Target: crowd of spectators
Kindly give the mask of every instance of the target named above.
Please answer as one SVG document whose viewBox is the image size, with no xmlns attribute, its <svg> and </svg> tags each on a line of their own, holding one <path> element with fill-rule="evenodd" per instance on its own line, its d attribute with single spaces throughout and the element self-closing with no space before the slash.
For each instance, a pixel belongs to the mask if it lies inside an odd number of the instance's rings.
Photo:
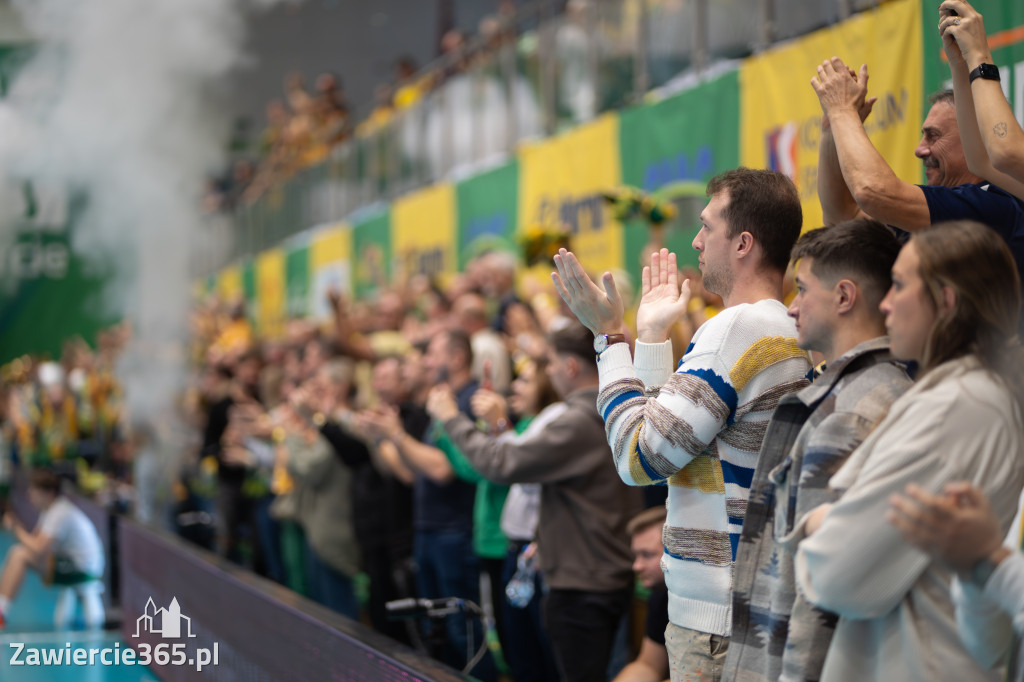
<svg viewBox="0 0 1024 682">
<path fill-rule="evenodd" d="M 178 518 L 193 520 L 203 508 L 216 522 L 216 529 L 181 523 L 180 531 L 226 556 L 352 617 L 360 617 L 397 640 L 422 646 L 460 669 L 468 663 L 465 615 L 453 614 L 433 626 L 388 620 L 385 603 L 399 598 L 464 598 L 484 605 L 506 663 L 524 680 L 539 665 L 557 679 L 555 662 L 584 646 L 575 623 L 548 624 L 561 639 L 565 655 L 554 654 L 538 606 L 541 594 L 614 593 L 614 606 L 604 626 L 609 656 L 634 591 L 626 521 L 645 506 L 640 494 L 617 482 L 594 404 L 596 385 L 591 336 L 559 303 L 549 285 L 516 294 L 517 258 L 509 252 L 483 252 L 445 285 L 419 276 L 361 303 L 331 294 L 331 321 L 290 320 L 281 339 L 255 336 L 241 306 L 210 298 L 195 309 L 195 353 L 203 411 L 201 456 L 182 483 L 189 493 L 180 497 Z M 511 608 L 504 590 L 526 550 L 540 568 L 531 608 Z M 680 326 L 679 354 L 714 303 L 694 300 L 693 321 Z M 487 654 L 475 669 L 478 677 L 492 677 L 500 658 Z M 357 598 L 360 572 L 370 580 L 362 612 Z M 458 414 L 466 415 L 463 432 L 443 429 Z M 470 638 L 479 646 L 483 636 L 478 623 Z M 658 493 L 646 497 L 648 506 L 664 500 Z M 538 515 L 552 520 L 538 527 Z"/>
<path fill-rule="evenodd" d="M 310 598 L 487 681 L 506 671 L 515 679 L 664 679 L 980 680 L 1023 679 L 1020 654 L 1024 564 L 1019 532 L 1024 484 L 1024 355 L 1019 336 L 1024 219 L 1019 127 L 1001 95 L 980 15 L 964 0 L 943 0 L 938 18 L 955 90 L 934 96 L 916 153 L 927 172 L 924 186 L 899 180 L 863 129 L 871 110 L 866 66 L 854 71 L 837 57 L 823 61 L 811 83 L 823 109 L 818 188 L 826 225 L 801 235 L 802 214 L 796 187 L 780 172 L 739 168 L 713 177 L 693 247 L 698 251 L 702 282 L 683 280 L 668 249 L 651 249 L 638 301 L 609 273 L 593 279 L 568 247 L 554 255 L 554 287 L 516 285 L 517 258 L 488 251 L 443 283 L 416 276 L 358 303 L 332 291 L 330 320 L 292 319 L 280 337 L 258 337 L 240 303 L 206 299 L 193 314 L 193 395 L 181 407 L 202 437 L 178 470 L 173 499 L 177 532 Z M 116 384 L 104 378 L 125 338 L 115 332 L 95 355 L 74 345 L 59 364 L 29 362 L 11 369 L 6 436 L 23 464 L 59 464 L 73 456 L 88 461 L 90 439 L 118 444 Z M 639 659 L 624 669 L 626 624 L 637 580 L 652 594 Z M 389 619 L 389 601 L 420 598 L 407 621 Z M 116 470 L 125 458 L 97 458 L 94 466 Z"/>
<path fill-rule="evenodd" d="M 208 180 L 203 209 L 210 213 L 254 202 L 274 186 L 290 178 L 298 171 L 324 161 L 334 147 L 352 137 L 367 138 L 382 130 L 401 112 L 414 108 L 430 93 L 454 77 L 478 66 L 492 66 L 493 58 L 502 47 L 517 40 L 515 2 L 499 1 L 496 13 L 481 20 L 478 35 L 470 37 L 457 27 L 445 32 L 439 43 L 439 57 L 426 69 L 421 69 L 413 57 L 404 54 L 395 61 L 393 79 L 375 86 L 371 108 L 360 121 L 355 118 L 358 108 L 351 108 L 345 96 L 339 76 L 326 71 L 317 77 L 311 92 L 300 73 L 289 74 L 284 83 L 284 97 L 267 103 L 265 114 L 267 125 L 261 133 L 253 157 L 238 158 L 223 177 Z"/>
<path fill-rule="evenodd" d="M 28 355 L 17 358 L 0 369 L 0 443 L 4 456 L 0 458 L 0 491 L 9 484 L 11 471 L 17 466 L 54 468 L 58 473 L 79 481 L 84 490 L 117 499 L 130 497 L 132 454 L 138 444 L 132 440 L 137 435 L 125 428 L 124 392 L 117 376 L 117 362 L 130 337 L 130 328 L 124 324 L 100 331 L 95 350 L 80 337 L 65 342 L 61 357 L 56 360 Z"/>
</svg>

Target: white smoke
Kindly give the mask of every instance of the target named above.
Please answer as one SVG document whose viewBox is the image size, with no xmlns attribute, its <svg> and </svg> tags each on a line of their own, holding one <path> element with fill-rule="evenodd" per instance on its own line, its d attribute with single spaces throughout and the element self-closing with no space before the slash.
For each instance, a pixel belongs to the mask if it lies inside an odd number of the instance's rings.
<svg viewBox="0 0 1024 682">
<path fill-rule="evenodd" d="M 184 355 L 193 260 L 212 249 L 200 207 L 204 177 L 223 166 L 228 124 L 222 105 L 225 77 L 245 63 L 244 44 L 246 12 L 271 3 L 266 0 L 95 0 L 11 0 L 29 31 L 39 42 L 34 58 L 17 73 L 8 97 L 0 103 L 0 170 L 9 186 L 26 179 L 44 186 L 61 187 L 67 195 L 81 191 L 89 200 L 85 215 L 76 223 L 72 247 L 91 262 L 114 267 L 115 276 L 105 303 L 132 323 L 135 339 L 122 367 L 129 408 L 134 416 L 167 415 L 185 374 Z"/>
</svg>

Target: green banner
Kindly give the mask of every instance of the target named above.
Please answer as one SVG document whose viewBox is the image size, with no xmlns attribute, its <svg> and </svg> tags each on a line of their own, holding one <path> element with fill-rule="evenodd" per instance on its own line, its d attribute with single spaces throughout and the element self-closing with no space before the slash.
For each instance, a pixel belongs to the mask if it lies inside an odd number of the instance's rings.
<svg viewBox="0 0 1024 682">
<path fill-rule="evenodd" d="M 257 318 L 256 312 L 258 303 L 257 298 L 256 271 L 254 258 L 246 258 L 241 264 L 243 293 L 246 305 L 246 309 L 250 320 L 254 322 Z"/>
<path fill-rule="evenodd" d="M 1024 3 L 1019 0 L 974 0 L 971 5 L 983 15 L 985 27 L 994 61 L 1000 70 L 1002 86 L 1018 120 L 1024 124 Z M 944 87 L 950 79 L 949 67 L 944 57 L 941 40 L 937 28 L 939 22 L 938 3 L 924 2 L 922 6 L 922 21 L 924 37 L 924 90 L 926 96 Z"/>
<path fill-rule="evenodd" d="M 709 82 L 653 105 L 634 107 L 620 113 L 620 145 L 623 183 L 674 199 L 680 214 L 668 224 L 664 234 L 665 245 L 677 253 L 680 265 L 697 266 L 697 255 L 690 245 L 700 226 L 699 214 L 705 204 L 704 187 L 711 176 L 739 165 L 739 94 L 738 73 L 733 71 Z M 626 222 L 624 233 L 624 265 L 638 286 L 642 252 L 650 237 L 645 221 L 634 220 Z"/>
<path fill-rule="evenodd" d="M 46 354 L 55 359 L 60 357 L 63 342 L 77 334 L 94 346 L 97 331 L 118 321 L 104 303 L 104 290 L 110 274 L 74 253 L 70 246 L 77 217 L 81 215 L 82 201 L 69 201 L 66 192 L 41 190 L 26 182 L 20 194 L 22 205 L 21 217 L 14 227 L 13 243 L 5 246 L 0 261 L 0 363 L 26 353 Z"/>
<path fill-rule="evenodd" d="M 296 317 L 304 317 L 310 313 L 310 250 L 308 245 L 301 245 L 287 252 L 285 264 L 286 300 L 286 313 L 289 318 Z"/>
<path fill-rule="evenodd" d="M 505 165 L 473 177 L 456 185 L 458 267 L 460 271 L 464 269 L 468 261 L 485 249 L 519 250 L 516 240 L 518 175 L 518 165 L 515 160 Z"/>
<path fill-rule="evenodd" d="M 392 257 L 390 239 L 390 211 L 384 211 L 359 221 L 353 221 L 353 252 L 354 262 L 353 285 L 356 298 L 361 298 L 375 294 L 389 283 L 392 269 Z"/>
</svg>

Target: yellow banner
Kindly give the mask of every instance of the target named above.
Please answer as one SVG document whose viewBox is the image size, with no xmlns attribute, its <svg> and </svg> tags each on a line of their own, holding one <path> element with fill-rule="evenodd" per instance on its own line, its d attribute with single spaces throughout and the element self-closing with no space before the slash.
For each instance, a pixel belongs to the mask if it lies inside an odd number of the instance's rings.
<svg viewBox="0 0 1024 682">
<path fill-rule="evenodd" d="M 804 213 L 804 230 L 822 225 L 822 213 L 817 194 L 817 165 L 821 115 L 820 105 L 810 82 L 819 63 L 836 55 L 855 70 L 865 63 L 869 69 L 869 96 L 879 97 L 865 125 L 872 142 L 900 178 L 908 182 L 920 183 L 921 165 L 913 152 L 920 138 L 922 91 L 922 49 L 920 5 L 912 0 L 897 0 L 860 14 L 836 26 L 820 30 L 785 47 L 745 60 L 740 70 L 741 118 L 741 164 L 755 168 L 771 168 L 790 175 L 799 189 Z"/>
<path fill-rule="evenodd" d="M 311 240 L 309 261 L 310 265 L 311 311 L 313 316 L 323 319 L 329 318 L 332 314 L 327 299 L 327 293 L 333 289 L 346 296 L 352 296 L 352 234 L 350 226 L 344 222 L 322 231 Z"/>
<path fill-rule="evenodd" d="M 393 277 L 407 278 L 417 273 L 437 278 L 444 283 L 457 272 L 455 201 L 454 185 L 447 183 L 441 183 L 416 192 L 395 201 L 391 210 L 391 246 L 394 264 Z"/>
<path fill-rule="evenodd" d="M 230 301 L 244 297 L 241 266 L 233 265 L 225 268 L 218 274 L 216 290 L 222 299 Z"/>
<path fill-rule="evenodd" d="M 256 287 L 257 327 L 261 334 L 272 336 L 283 334 L 286 314 L 285 251 L 281 248 L 274 248 L 262 253 L 256 258 L 255 269 Z"/>
<path fill-rule="evenodd" d="M 549 140 L 524 146 L 519 155 L 518 231 L 521 235 L 525 230 L 537 227 L 556 228 L 562 225 L 572 231 L 572 248 L 588 271 L 595 275 L 623 266 L 623 246 L 622 225 L 614 220 L 600 193 L 621 184 L 621 169 L 619 149 L 619 121 L 617 115 L 608 114 L 590 123 Z"/>
</svg>

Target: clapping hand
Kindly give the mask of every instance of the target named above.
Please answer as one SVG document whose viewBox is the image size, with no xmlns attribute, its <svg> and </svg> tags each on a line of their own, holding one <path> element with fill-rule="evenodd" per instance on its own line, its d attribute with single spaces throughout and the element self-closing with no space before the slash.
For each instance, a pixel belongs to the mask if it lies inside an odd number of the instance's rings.
<svg viewBox="0 0 1024 682">
<path fill-rule="evenodd" d="M 503 420 L 507 422 L 508 418 L 505 398 L 491 390 L 480 389 L 473 394 L 471 401 L 471 406 L 474 414 L 486 421 L 492 430 L 497 428 Z"/>
<path fill-rule="evenodd" d="M 689 280 L 684 280 L 680 286 L 676 255 L 663 248 L 658 252 L 652 253 L 650 266 L 644 266 L 642 274 L 642 295 L 637 314 L 637 340 L 646 343 L 662 343 L 668 339 L 671 328 L 686 312 L 690 297 Z"/>
<path fill-rule="evenodd" d="M 451 419 L 459 414 L 459 409 L 454 396 L 450 388 L 446 383 L 435 387 L 429 392 L 426 403 L 427 412 L 437 421 L 442 423 Z"/>
<path fill-rule="evenodd" d="M 823 119 L 823 129 L 830 129 L 829 120 L 841 110 L 855 111 L 862 122 L 866 120 L 877 98 L 867 98 L 868 71 L 866 65 L 860 66 L 860 71 L 856 74 L 836 56 L 817 67 L 817 76 L 811 79 L 811 84 L 818 96 L 825 119 Z"/>
<path fill-rule="evenodd" d="M 404 428 L 396 409 L 388 406 L 384 406 L 371 410 L 364 410 L 354 416 L 354 422 L 359 430 L 368 434 L 376 440 L 388 439 L 394 441 L 399 439 L 404 432 Z"/>
<path fill-rule="evenodd" d="M 552 279 L 560 295 L 580 322 L 595 334 L 608 334 L 617 333 L 621 331 L 624 309 L 624 304 L 617 290 L 611 272 L 606 272 L 602 278 L 603 290 L 596 285 L 586 273 L 573 253 L 563 248 L 553 258 L 558 271 L 552 273 Z"/>
</svg>

